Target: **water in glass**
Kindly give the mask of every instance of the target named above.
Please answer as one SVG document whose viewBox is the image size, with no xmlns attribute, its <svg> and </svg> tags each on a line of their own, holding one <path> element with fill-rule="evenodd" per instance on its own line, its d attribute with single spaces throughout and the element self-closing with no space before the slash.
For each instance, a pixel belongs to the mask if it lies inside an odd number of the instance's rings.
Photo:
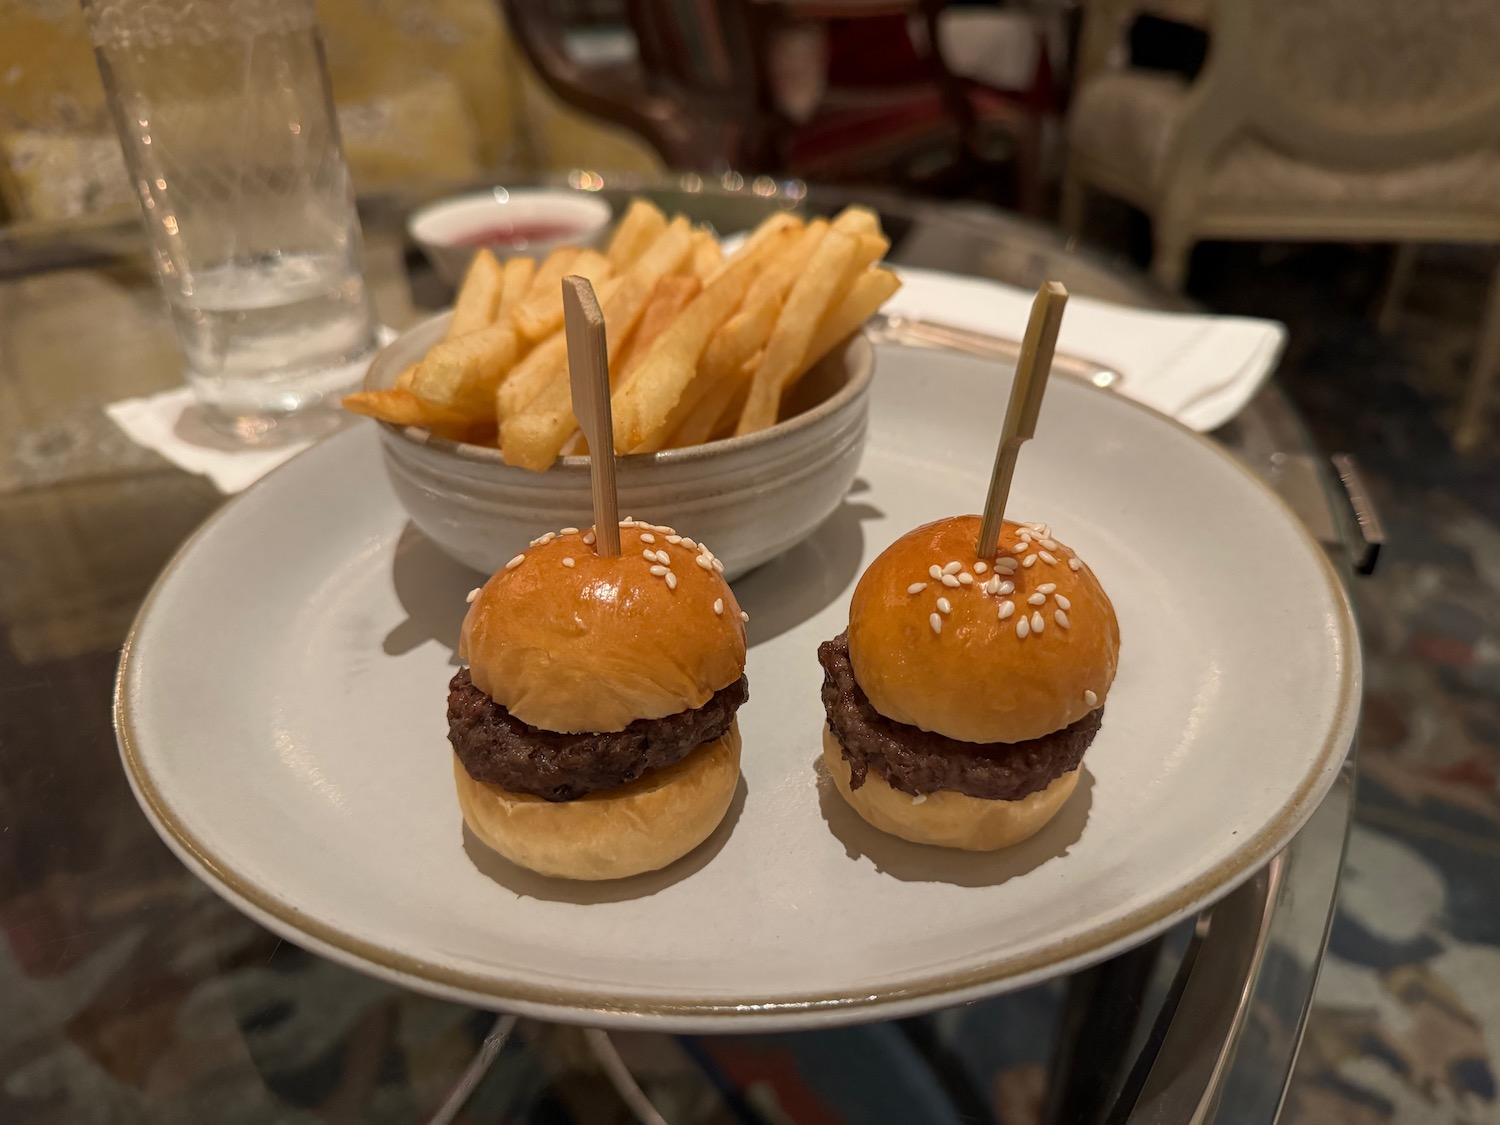
<svg viewBox="0 0 1500 1125">
<path fill-rule="evenodd" d="M 187 361 L 189 379 L 212 424 L 254 440 L 358 381 L 358 363 L 376 349 L 376 319 L 361 273 L 359 224 L 341 150 L 320 33 L 309 0 L 86 0 L 96 57 L 149 234 L 157 268 Z"/>
</svg>

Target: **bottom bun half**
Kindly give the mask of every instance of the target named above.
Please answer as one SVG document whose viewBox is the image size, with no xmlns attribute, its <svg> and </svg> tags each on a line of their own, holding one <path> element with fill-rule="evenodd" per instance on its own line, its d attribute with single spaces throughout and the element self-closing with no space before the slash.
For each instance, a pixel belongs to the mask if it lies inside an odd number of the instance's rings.
<svg viewBox="0 0 1500 1125">
<path fill-rule="evenodd" d="M 726 814 L 738 783 L 741 741 L 736 720 L 721 738 L 698 746 L 683 760 L 622 786 L 592 793 L 572 801 L 554 802 L 472 779 L 455 755 L 455 780 L 464 819 L 476 836 L 511 862 L 548 876 L 580 880 L 604 880 L 621 878 L 662 868 L 692 851 L 712 833 Z"/>
<path fill-rule="evenodd" d="M 926 800 L 915 804 L 911 795 L 892 788 L 876 770 L 869 770 L 860 789 L 850 789 L 851 769 L 834 734 L 825 727 L 823 734 L 823 760 L 840 794 L 864 820 L 880 830 L 912 842 L 975 851 L 992 851 L 1021 842 L 1036 833 L 1054 817 L 1075 790 L 1079 773 L 1077 768 L 1054 779 L 1047 787 L 1018 800 L 997 800 L 973 797 L 949 789 L 929 793 Z"/>
</svg>

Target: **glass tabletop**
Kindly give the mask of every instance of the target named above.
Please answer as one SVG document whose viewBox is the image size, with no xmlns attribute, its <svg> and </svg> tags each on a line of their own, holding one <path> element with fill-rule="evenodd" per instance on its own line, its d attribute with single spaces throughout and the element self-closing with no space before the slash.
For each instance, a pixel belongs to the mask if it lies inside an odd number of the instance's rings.
<svg viewBox="0 0 1500 1125">
<path fill-rule="evenodd" d="M 182 366 L 140 233 L 133 226 L 0 229 L 0 847 L 0 1121 L 359 1120 L 658 1120 L 685 1122 L 869 1119 L 1000 1120 L 1012 1103 L 1051 1121 L 1273 1121 L 1285 1092 L 1326 936 L 1349 817 L 1353 765 L 1286 853 L 1203 916 L 1127 955 L 1047 986 L 918 1019 L 803 1035 L 712 1038 L 591 1033 L 526 1021 L 498 1028 L 494 1014 L 422 997 L 340 967 L 281 941 L 218 899 L 173 858 L 140 813 L 118 766 L 109 700 L 120 643 L 151 582 L 177 547 L 226 497 L 130 441 L 103 414 L 105 404 L 178 386 Z M 1065 241 L 1056 232 L 988 208 L 730 178 L 723 183 L 686 180 L 594 183 L 610 197 L 643 190 L 727 232 L 782 204 L 829 211 L 857 196 L 881 210 L 895 261 L 1029 286 L 1057 277 L 1074 293 L 1158 309 L 1184 306 L 1129 268 Z M 1347 574 L 1355 532 L 1335 479 L 1284 396 L 1271 383 L 1217 438 L 1285 498 Z M 452 296 L 406 241 L 402 224 L 416 197 L 365 200 L 365 271 L 384 322 L 401 328 Z"/>
</svg>

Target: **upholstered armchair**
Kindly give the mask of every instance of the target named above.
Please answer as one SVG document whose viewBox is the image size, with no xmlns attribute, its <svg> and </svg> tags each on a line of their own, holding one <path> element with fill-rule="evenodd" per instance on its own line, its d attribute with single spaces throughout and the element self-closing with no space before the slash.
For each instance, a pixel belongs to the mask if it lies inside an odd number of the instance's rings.
<svg viewBox="0 0 1500 1125">
<path fill-rule="evenodd" d="M 1102 0 L 1089 7 L 1082 41 L 1096 64 L 1080 83 L 1069 124 L 1069 166 L 1063 190 L 1063 223 L 1077 230 L 1089 188 L 1121 197 L 1153 218 L 1153 273 L 1168 286 L 1181 287 L 1194 243 L 1205 238 L 1398 242 L 1398 278 L 1420 242 L 1500 242 L 1500 71 L 1493 52 L 1500 39 L 1500 3 L 1450 5 L 1412 0 L 1222 0 L 1212 8 L 1208 62 L 1196 79 L 1108 66 L 1108 36 L 1123 25 L 1129 2 Z M 1496 272 L 1458 431 L 1458 444 L 1471 447 L 1481 434 L 1485 401 L 1500 367 L 1500 273 Z"/>
</svg>

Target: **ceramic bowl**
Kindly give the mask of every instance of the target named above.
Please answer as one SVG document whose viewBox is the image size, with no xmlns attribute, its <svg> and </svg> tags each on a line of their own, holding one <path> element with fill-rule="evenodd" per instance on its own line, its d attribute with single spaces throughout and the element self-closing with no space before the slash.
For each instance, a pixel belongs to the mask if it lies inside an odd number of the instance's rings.
<svg viewBox="0 0 1500 1125">
<path fill-rule="evenodd" d="M 849 338 L 802 378 L 786 401 L 783 420 L 765 431 L 690 448 L 621 457 L 617 463 L 620 515 L 672 526 L 682 533 L 709 543 L 731 579 L 775 557 L 812 533 L 839 505 L 854 478 L 864 446 L 875 349 L 862 332 Z M 419 428 L 380 423 L 384 460 L 397 496 L 416 526 L 449 555 L 483 573 L 493 572 L 544 531 L 592 524 L 592 497 L 587 456 L 565 456 L 543 473 L 506 465 L 497 449 L 450 442 Z M 377 354 L 366 379 L 366 389 L 390 388 L 400 370 L 419 359 L 444 335 L 450 314 L 442 314 L 409 330 Z"/>
<path fill-rule="evenodd" d="M 410 236 L 423 250 L 440 276 L 457 286 L 477 248 L 471 239 L 484 232 L 540 226 L 554 228 L 549 236 L 529 239 L 521 235 L 485 242 L 499 258 L 520 254 L 543 256 L 558 245 L 597 246 L 614 213 L 608 201 L 592 193 L 568 189 L 511 189 L 496 187 L 435 202 L 411 214 L 406 225 Z"/>
</svg>

